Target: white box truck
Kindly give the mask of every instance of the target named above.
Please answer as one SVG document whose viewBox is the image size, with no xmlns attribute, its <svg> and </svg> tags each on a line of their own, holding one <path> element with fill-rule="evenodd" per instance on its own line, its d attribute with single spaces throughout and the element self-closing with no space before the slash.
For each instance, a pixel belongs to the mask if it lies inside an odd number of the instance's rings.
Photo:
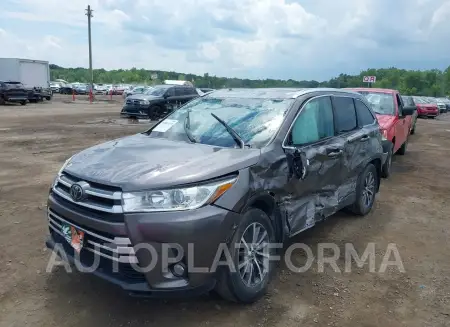
<svg viewBox="0 0 450 327">
<path fill-rule="evenodd" d="M 52 94 L 50 87 L 50 70 L 48 61 L 14 58 L 0 58 L 0 81 L 8 81 L 21 82 L 25 87 L 27 89 L 31 91 L 29 98 L 30 101 L 38 101 L 44 99 L 51 100 Z"/>
</svg>

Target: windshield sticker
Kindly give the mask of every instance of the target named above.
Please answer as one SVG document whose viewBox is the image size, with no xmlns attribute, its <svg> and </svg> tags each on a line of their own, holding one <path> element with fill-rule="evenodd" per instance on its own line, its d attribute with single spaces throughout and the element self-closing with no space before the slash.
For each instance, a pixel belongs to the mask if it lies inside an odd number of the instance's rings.
<svg viewBox="0 0 450 327">
<path fill-rule="evenodd" d="M 178 120 L 166 119 L 156 126 L 152 131 L 157 132 L 163 132 L 163 133 L 167 131 L 178 122 Z"/>
</svg>

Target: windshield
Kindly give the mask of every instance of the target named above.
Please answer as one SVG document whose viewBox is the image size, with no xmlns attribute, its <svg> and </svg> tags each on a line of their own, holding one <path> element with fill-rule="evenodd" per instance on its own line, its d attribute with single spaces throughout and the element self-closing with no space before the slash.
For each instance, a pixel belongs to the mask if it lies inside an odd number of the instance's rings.
<svg viewBox="0 0 450 327">
<path fill-rule="evenodd" d="M 185 127 L 186 118 L 189 111 L 189 134 L 199 143 L 224 147 L 237 147 L 236 142 L 223 125 L 210 114 L 213 113 L 233 129 L 245 143 L 252 147 L 262 147 L 266 145 L 282 124 L 284 117 L 294 99 L 266 99 L 244 98 L 218 98 L 205 96 L 193 100 L 186 105 L 178 109 L 165 119 L 150 132 L 150 136 L 172 140 L 189 142 L 189 137 L 186 132 Z"/>
<path fill-rule="evenodd" d="M 416 104 L 417 103 L 422 104 L 426 104 L 426 102 L 423 98 L 417 97 L 413 97 L 413 98 Z"/>
<path fill-rule="evenodd" d="M 386 115 L 395 115 L 395 110 L 394 97 L 391 95 L 393 94 L 376 92 L 363 91 L 359 91 L 359 93 L 363 94 L 371 105 L 374 112 L 379 114 Z"/>
<path fill-rule="evenodd" d="M 155 87 L 150 89 L 145 92 L 146 95 L 159 96 L 161 96 L 169 89 L 165 87 Z"/>
</svg>

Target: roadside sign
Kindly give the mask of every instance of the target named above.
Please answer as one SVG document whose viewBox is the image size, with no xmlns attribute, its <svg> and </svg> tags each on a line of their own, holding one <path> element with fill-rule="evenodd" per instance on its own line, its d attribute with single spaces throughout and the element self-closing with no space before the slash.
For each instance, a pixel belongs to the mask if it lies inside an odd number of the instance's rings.
<svg viewBox="0 0 450 327">
<path fill-rule="evenodd" d="M 363 82 L 366 83 L 375 83 L 376 81 L 376 76 L 364 76 L 363 78 Z"/>
</svg>

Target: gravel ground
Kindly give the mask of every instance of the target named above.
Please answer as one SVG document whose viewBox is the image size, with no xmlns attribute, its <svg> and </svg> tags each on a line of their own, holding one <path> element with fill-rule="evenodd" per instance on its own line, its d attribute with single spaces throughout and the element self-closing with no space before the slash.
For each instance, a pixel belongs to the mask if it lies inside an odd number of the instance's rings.
<svg viewBox="0 0 450 327">
<path fill-rule="evenodd" d="M 45 249 L 44 242 L 47 232 L 45 210 L 48 188 L 64 160 L 85 147 L 118 137 L 145 130 L 149 123 L 134 124 L 117 118 L 123 99 L 117 96 L 111 101 L 100 101 L 92 105 L 80 97 L 70 104 L 70 96 L 56 96 L 52 101 L 24 106 L 0 106 L 0 305 L 0 326 L 78 326 L 88 327 L 101 326 L 218 326 L 356 326 L 450 326 L 450 256 L 447 245 L 450 233 L 450 180 L 448 176 L 450 161 L 450 116 L 418 121 L 417 134 L 412 136 L 406 156 L 396 156 L 393 165 L 393 174 L 389 180 L 383 181 L 375 208 L 370 215 L 362 219 L 340 213 L 312 229 L 295 237 L 291 242 L 306 243 L 317 255 L 317 244 L 321 242 L 336 243 L 343 253 L 346 243 L 352 243 L 360 255 L 370 242 L 376 245 L 376 272 L 370 272 L 368 264 L 360 268 L 353 264 L 351 272 L 344 272 L 345 262 L 343 257 L 336 261 L 341 273 L 328 268 L 320 273 L 316 262 L 307 272 L 293 273 L 281 264 L 266 297 L 253 305 L 241 306 L 225 302 L 212 295 L 186 300 L 153 300 L 130 298 L 117 289 L 95 277 L 78 273 L 68 274 L 61 268 L 49 273 L 45 272 L 50 253 Z M 384 273 L 379 272 L 380 265 L 389 243 L 395 243 L 406 271 L 391 267 Z M 292 254 L 293 263 L 301 263 L 305 258 L 301 251 Z"/>
</svg>

